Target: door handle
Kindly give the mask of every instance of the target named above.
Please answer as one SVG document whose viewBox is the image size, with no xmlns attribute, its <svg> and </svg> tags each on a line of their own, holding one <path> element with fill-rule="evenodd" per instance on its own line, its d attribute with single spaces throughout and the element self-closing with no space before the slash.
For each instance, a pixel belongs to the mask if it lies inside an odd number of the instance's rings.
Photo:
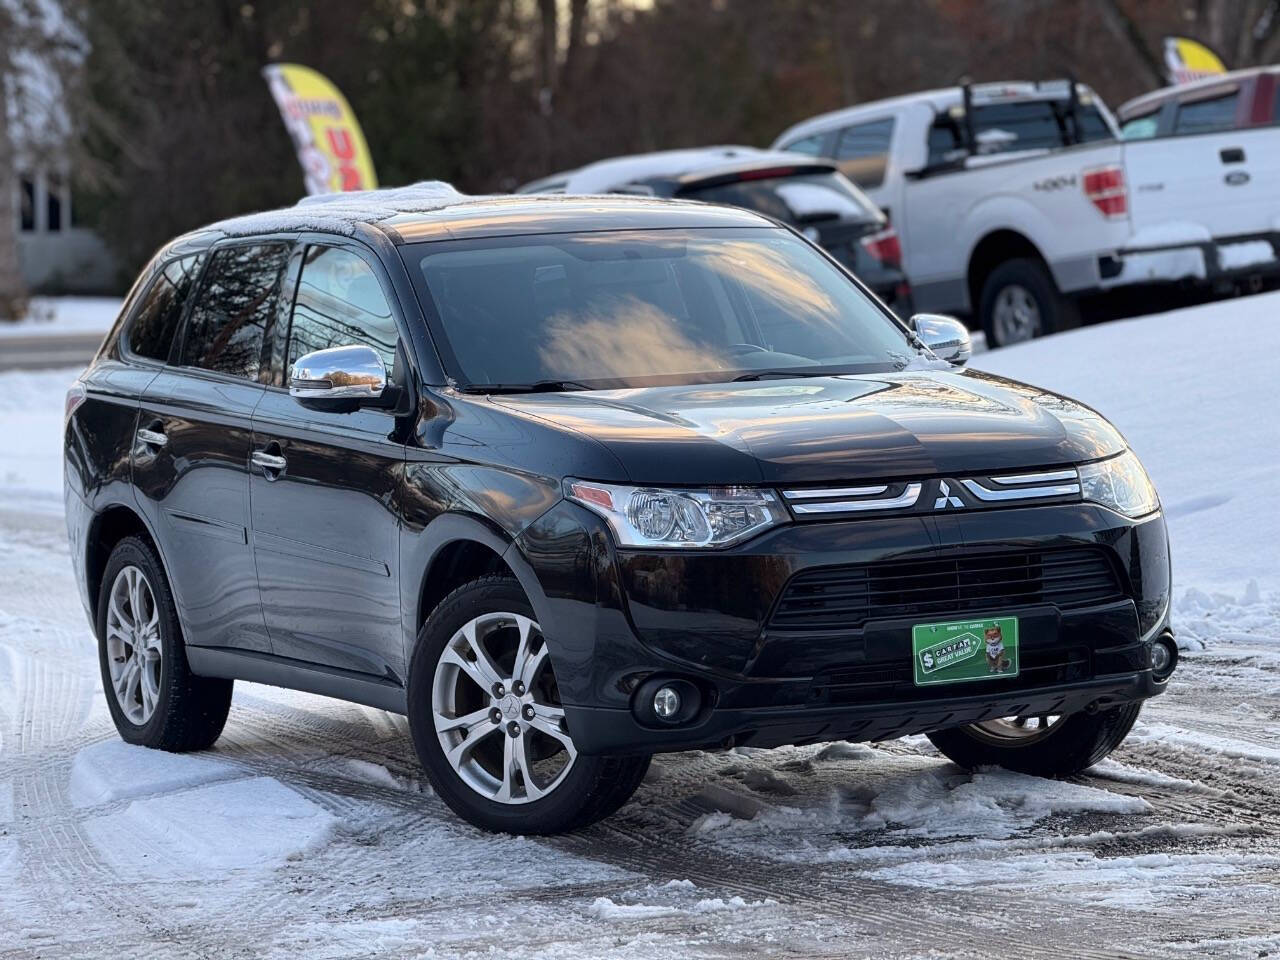
<svg viewBox="0 0 1280 960">
<path fill-rule="evenodd" d="M 167 443 L 167 434 L 156 430 L 145 428 L 139 428 L 136 433 L 137 439 L 147 446 L 158 448 L 164 447 Z"/>
<path fill-rule="evenodd" d="M 1223 164 L 1241 163 L 1245 162 L 1245 153 L 1243 148 L 1237 147 L 1231 148 L 1224 148 L 1220 150 L 1220 158 Z"/>
<path fill-rule="evenodd" d="M 262 450 L 254 451 L 250 457 L 253 464 L 263 469 L 264 473 L 268 480 L 275 480 L 287 466 L 287 459 L 280 453 L 281 449 L 278 443 L 272 442 Z"/>
</svg>

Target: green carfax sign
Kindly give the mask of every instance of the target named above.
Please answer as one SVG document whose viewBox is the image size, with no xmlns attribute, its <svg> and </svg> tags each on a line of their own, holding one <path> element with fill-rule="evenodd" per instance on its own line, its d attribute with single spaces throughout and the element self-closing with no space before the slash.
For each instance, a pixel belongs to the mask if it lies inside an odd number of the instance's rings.
<svg viewBox="0 0 1280 960">
<path fill-rule="evenodd" d="M 1019 671 L 1018 620 L 1014 617 L 999 617 L 987 619 L 955 621 L 917 625 L 912 628 L 914 679 L 916 685 L 924 685 L 975 681 L 1017 676 Z"/>
</svg>

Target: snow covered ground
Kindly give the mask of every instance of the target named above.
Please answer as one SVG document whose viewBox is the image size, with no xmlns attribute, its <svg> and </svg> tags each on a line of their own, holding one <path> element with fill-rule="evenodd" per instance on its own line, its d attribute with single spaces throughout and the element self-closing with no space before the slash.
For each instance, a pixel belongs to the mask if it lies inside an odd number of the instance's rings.
<svg viewBox="0 0 1280 960">
<path fill-rule="evenodd" d="M 114 297 L 62 296 L 62 297 L 32 297 L 27 317 L 18 322 L 0 322 L 0 340 L 10 337 L 26 337 L 37 334 L 54 336 L 63 335 L 97 334 L 104 335 L 114 322 L 120 309 L 121 299 Z"/>
<path fill-rule="evenodd" d="M 238 684 L 230 723 L 215 750 L 177 757 L 125 746 L 114 733 L 104 702 L 89 628 L 73 587 L 59 503 L 59 440 L 63 394 L 73 371 L 0 375 L 0 859 L 0 958 L 161 956 L 598 958 L 791 957 L 1263 957 L 1280 948 L 1280 515 L 1268 491 L 1280 488 L 1280 419 L 1275 416 L 1280 294 L 1101 326 L 977 358 L 974 365 L 1068 392 L 1111 416 L 1144 458 L 1166 504 L 1175 555 L 1175 624 L 1187 651 L 1172 691 L 1148 705 L 1133 735 L 1113 757 L 1072 782 L 1047 782 L 995 770 L 966 775 L 937 756 L 925 740 L 659 757 L 634 801 L 612 819 L 576 836 L 537 840 L 485 835 L 458 822 L 425 787 L 401 718 L 367 708 L 250 684 Z"/>
</svg>

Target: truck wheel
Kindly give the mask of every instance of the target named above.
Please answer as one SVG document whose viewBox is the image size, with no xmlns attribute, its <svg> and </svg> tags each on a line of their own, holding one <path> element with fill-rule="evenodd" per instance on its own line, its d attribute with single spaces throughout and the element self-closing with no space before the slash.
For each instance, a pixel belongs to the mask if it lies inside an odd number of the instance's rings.
<svg viewBox="0 0 1280 960">
<path fill-rule="evenodd" d="M 1032 775 L 1057 778 L 1075 775 L 1104 758 L 1121 743 L 1131 730 L 1140 712 L 1141 701 L 1091 713 L 1083 712 L 1067 715 L 1003 718 L 929 733 L 928 737 L 943 755 L 969 770 L 992 765 Z"/>
<path fill-rule="evenodd" d="M 1047 269 L 1037 260 L 1022 258 L 1007 261 L 997 266 L 985 280 L 981 292 L 980 315 L 989 347 L 1001 347 L 1073 328 L 1079 324 L 1079 314 L 1075 303 L 1061 295 Z"/>
<path fill-rule="evenodd" d="M 414 746 L 436 792 L 457 815 L 483 829 L 514 834 L 552 834 L 584 827 L 617 811 L 637 789 L 651 760 L 648 756 L 606 757 L 579 754 L 567 725 L 546 641 L 519 583 L 510 577 L 489 576 L 458 587 L 430 614 L 420 632 L 409 672 L 409 722 Z"/>
<path fill-rule="evenodd" d="M 199 750 L 211 746 L 221 734 L 231 706 L 233 680 L 194 676 L 186 661 L 184 640 L 169 585 L 159 558 L 149 543 L 138 537 L 126 537 L 114 547 L 104 571 L 98 605 L 99 666 L 109 709 L 120 736 L 129 743 L 176 752 Z"/>
</svg>

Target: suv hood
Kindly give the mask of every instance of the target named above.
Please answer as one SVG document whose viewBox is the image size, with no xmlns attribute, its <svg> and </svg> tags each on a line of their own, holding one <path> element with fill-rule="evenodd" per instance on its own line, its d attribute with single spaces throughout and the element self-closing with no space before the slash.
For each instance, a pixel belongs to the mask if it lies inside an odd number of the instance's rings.
<svg viewBox="0 0 1280 960">
<path fill-rule="evenodd" d="M 604 445 L 619 460 L 623 476 L 589 478 L 658 485 L 778 484 L 924 477 L 1060 466 L 1105 457 L 1125 448 L 1121 434 L 1095 411 L 1065 397 L 973 370 L 782 379 L 739 383 L 502 396 L 493 401 L 513 411 L 589 437 Z"/>
</svg>

